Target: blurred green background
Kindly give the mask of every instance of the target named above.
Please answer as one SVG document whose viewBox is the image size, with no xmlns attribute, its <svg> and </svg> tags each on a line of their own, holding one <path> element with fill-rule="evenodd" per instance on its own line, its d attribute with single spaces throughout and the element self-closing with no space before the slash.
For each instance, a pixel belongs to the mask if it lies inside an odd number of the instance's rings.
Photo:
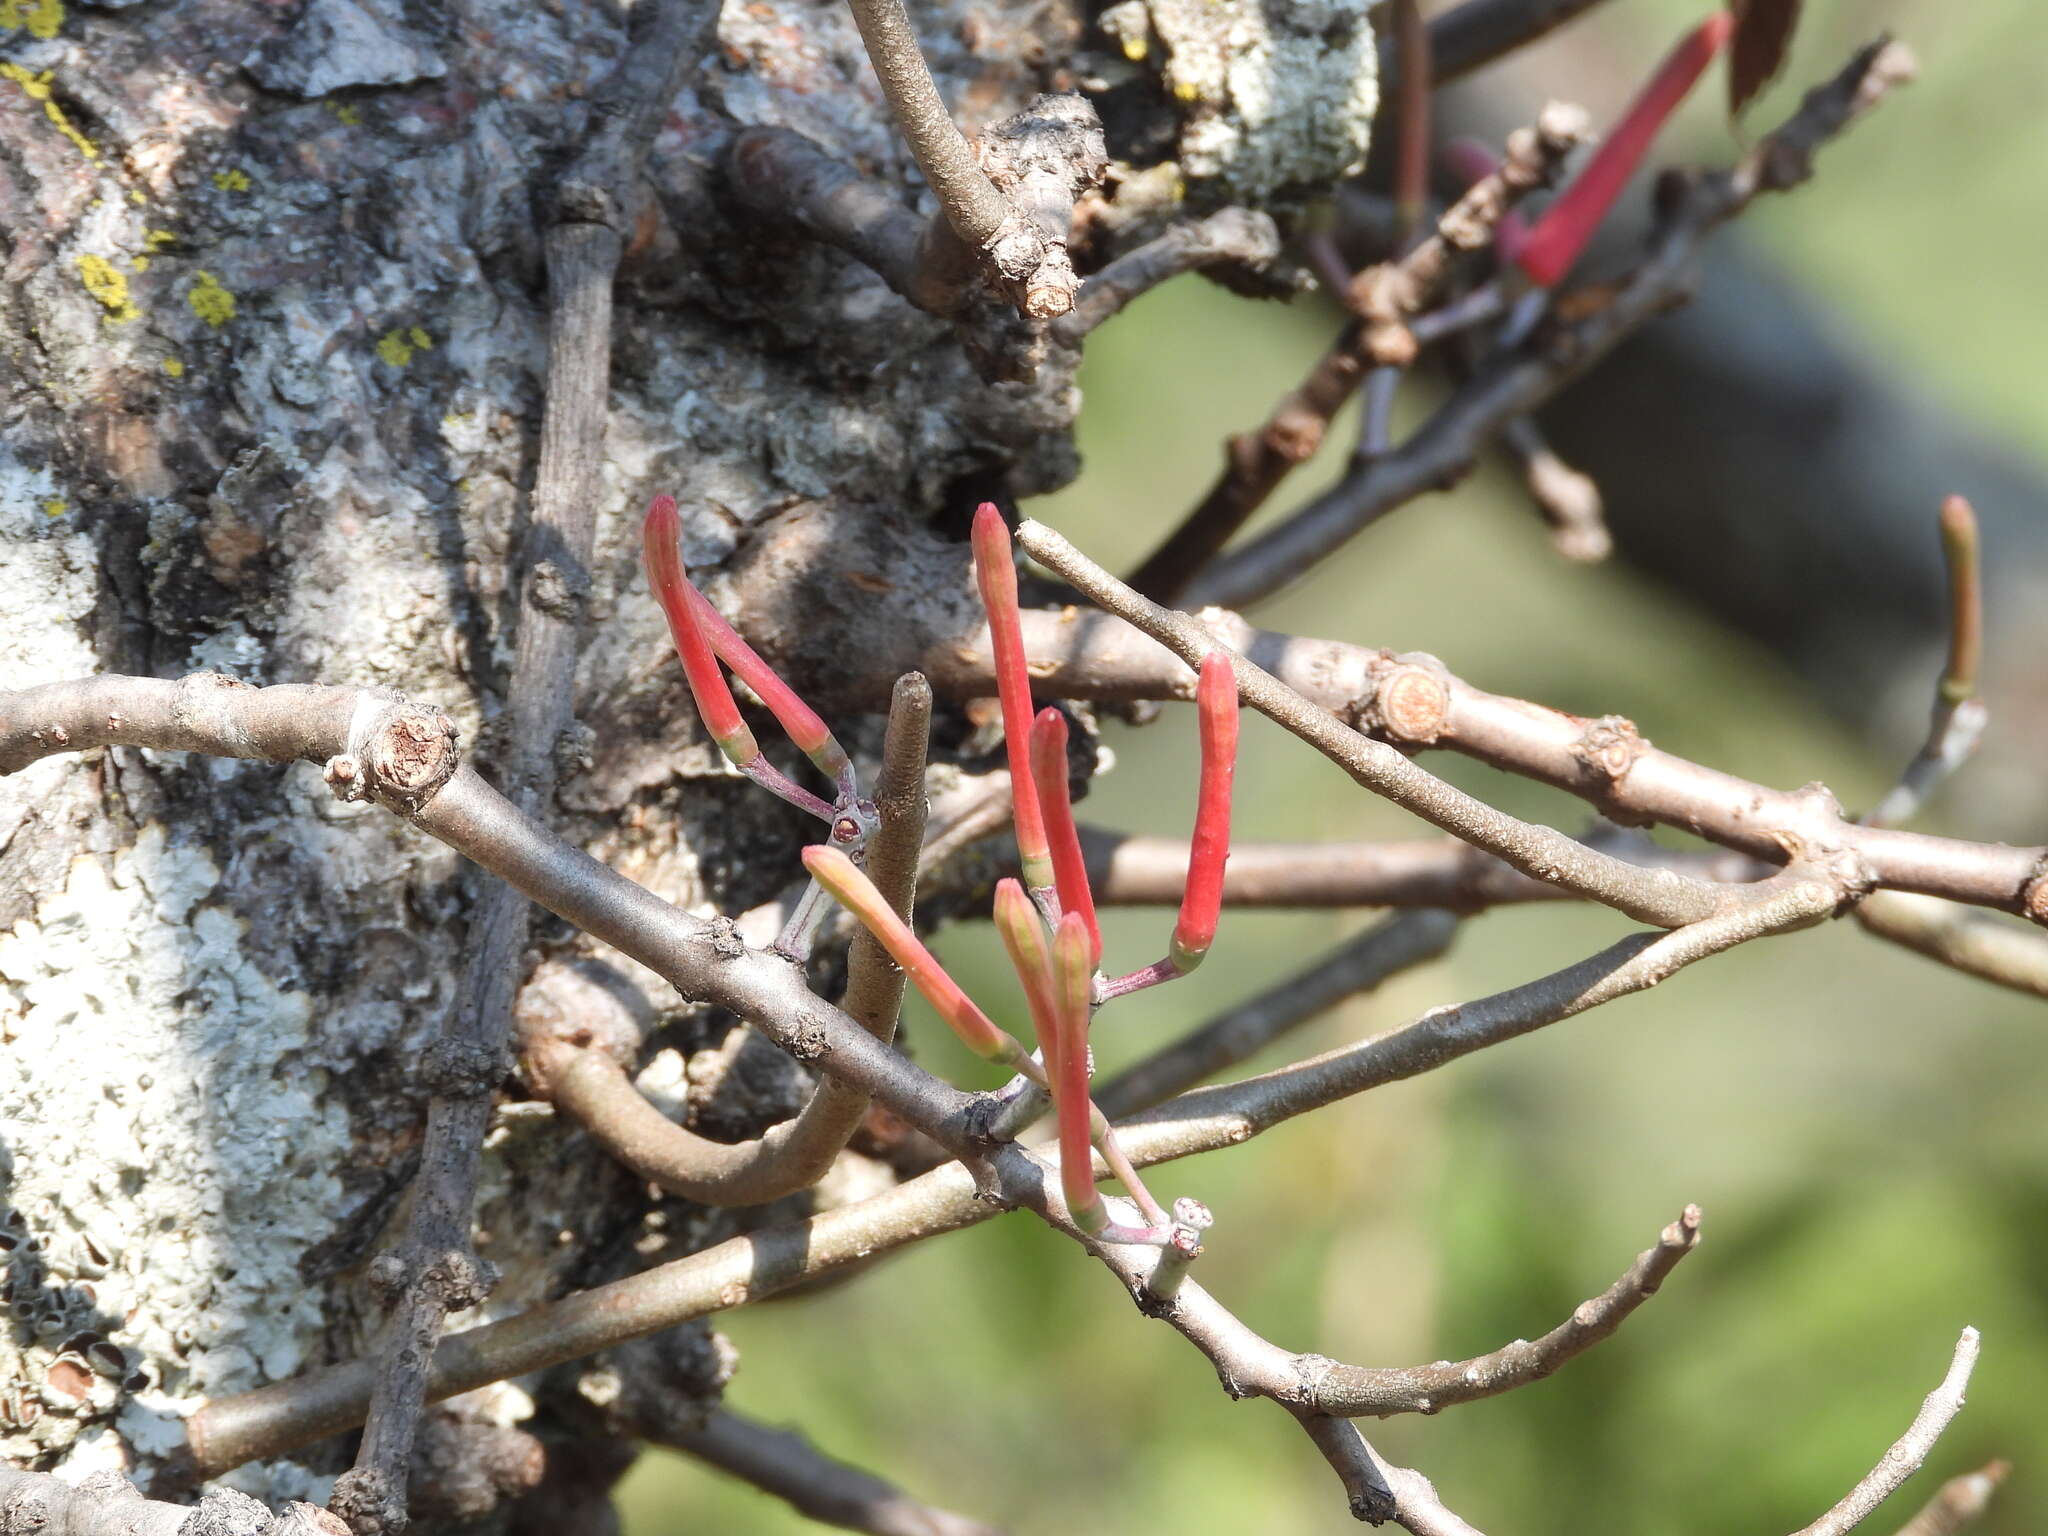
<svg viewBox="0 0 2048 1536">
<path fill-rule="evenodd" d="M 1942 1479 L 2002 1455 L 2018 1465 L 1984 1531 L 2035 1532 L 2048 1523 L 2042 1372 L 2048 1364 L 2048 1068 L 2041 1005 L 1944 972 L 1840 924 L 1743 949 L 1647 994 L 1275 1131 L 1244 1149 L 1161 1169 L 1155 1190 L 1205 1198 L 1221 1217 L 1201 1279 L 1269 1337 L 1357 1362 L 1399 1364 L 1472 1354 L 1549 1328 L 1614 1277 L 1689 1200 L 1706 1208 L 1704 1244 L 1622 1333 L 1541 1385 L 1434 1417 L 1363 1426 L 1388 1456 L 1427 1471 L 1453 1508 L 1495 1536 L 1789 1531 L 1825 1510 L 1906 1426 L 1967 1322 L 1985 1335 L 1969 1405 L 1923 1472 L 1867 1528 L 1894 1530 Z M 835 1292 L 724 1318 L 744 1360 L 727 1400 L 944 1504 L 1020 1532 L 1332 1533 L 1355 1529 L 1329 1471 L 1283 1413 L 1225 1399 L 1206 1364 L 1171 1331 L 1144 1323 L 1098 1266 L 1027 1218 L 1011 1217 L 918 1248 Z M 2022 444 L 2048 437 L 2048 309 L 2039 292 L 2048 164 L 2039 10 L 2020 1 L 1844 4 L 1810 6 L 1790 71 L 1750 121 L 1767 125 L 1869 31 L 1891 26 L 1921 54 L 1924 79 L 1826 156 L 1813 186 L 1754 210 L 1746 229 L 1845 310 L 1867 339 L 1966 412 Z M 1852 807 L 1872 802 L 1898 762 L 1842 730 L 1771 656 L 1613 566 L 1585 570 L 1558 561 L 1516 488 L 1495 474 L 1403 510 L 1257 617 L 1271 627 L 1435 653 L 1477 684 L 1581 712 L 1628 714 L 1660 745 L 1777 786 L 1823 779 Z M 1148 297 L 1090 344 L 1079 483 L 1030 507 L 1114 568 L 1132 564 L 1208 484 L 1225 434 L 1253 426 L 1329 338 L 1326 311 L 1250 304 L 1190 278 Z M 1468 924 L 1451 954 L 1283 1042 L 1262 1067 L 1539 975 L 1610 941 L 1625 925 L 1597 910 L 1509 909 Z M 1296 968 L 1373 915 L 1230 915 L 1201 979 L 1118 1004 L 1097 1031 L 1106 1071 Z M 1240 838 L 1400 837 L 1420 832 L 1265 722 L 1249 718 L 1239 779 Z M 622 1489 L 629 1536 L 813 1530 L 777 1503 L 667 1453 L 648 1453 Z M 1183 835 L 1193 794 L 1192 722 L 1176 711 L 1145 731 L 1108 728 L 1117 763 L 1083 813 L 1108 825 Z M 1698 5 L 1629 0 L 1578 24 L 1645 66 Z M 1555 793 L 1440 755 L 1429 766 L 1518 814 L 1581 828 L 1584 810 Z M 1015 1007 L 986 928 L 947 933 L 941 951 L 979 996 Z M 1120 912 L 1105 924 L 1111 962 L 1135 966 L 1159 953 L 1170 914 Z M 920 1011 L 910 1022 L 923 1062 L 965 1084 L 989 1081 Z M 1278 500 L 1283 511 L 1329 478 L 1353 433 L 1349 421 Z M 1732 152 L 1714 100 L 1700 100 L 1681 131 L 1704 157 Z"/>
</svg>

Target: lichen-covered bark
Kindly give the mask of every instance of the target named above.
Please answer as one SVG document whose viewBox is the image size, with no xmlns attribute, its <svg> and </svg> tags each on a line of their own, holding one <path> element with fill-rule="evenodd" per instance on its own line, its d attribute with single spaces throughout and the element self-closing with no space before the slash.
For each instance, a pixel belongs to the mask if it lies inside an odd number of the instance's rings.
<svg viewBox="0 0 2048 1536">
<path fill-rule="evenodd" d="M 87 9 L 41 0 L 0 13 L 0 541 L 0 685 L 110 671 L 392 685 L 449 709 L 486 772 L 514 605 L 505 574 L 531 480 L 544 382 L 539 195 L 584 130 L 583 98 L 625 47 L 627 17 L 604 3 L 175 0 Z M 49 760 L 0 784 L 0 1146 L 10 1317 L 0 1336 L 0 1456 L 24 1466 L 153 1474 L 192 1406 L 364 1348 L 378 1320 L 361 1272 L 401 1208 L 422 1125 L 415 1058 L 453 1004 L 474 876 L 380 810 L 337 803 L 308 770 L 115 750 Z M 1057 348 L 1030 384 L 982 383 L 947 325 L 915 312 L 848 257 L 761 228 L 723 195 L 718 157 L 742 124 L 793 126 L 920 204 L 847 14 L 830 0 L 737 0 L 705 18 L 704 48 L 653 150 L 649 209 L 620 285 L 594 615 L 558 816 L 571 836 L 673 899 L 773 925 L 807 828 L 729 775 L 696 728 L 633 564 L 632 520 L 655 489 L 678 496 L 690 561 L 711 574 L 741 554 L 771 572 L 778 529 L 952 526 L 979 495 L 1032 493 L 1072 475 L 1073 358 Z M 1207 196 L 1261 200 L 1330 180 L 1363 152 L 1372 55 L 1362 9 L 1302 9 L 1225 7 L 1237 32 L 1284 35 L 1289 94 L 1258 108 L 1233 70 L 1232 106 L 1125 71 L 1111 153 L 1151 165 L 1200 125 Z M 505 1272 L 492 1312 L 732 1231 L 739 1217 L 658 1204 L 508 1083 L 486 1165 L 479 1248 Z M 1105 40 L 1068 0 L 942 0 L 916 13 L 943 90 L 970 126 L 1073 83 Z M 684 1014 L 648 987 L 640 1008 L 657 1099 L 709 1134 L 745 1138 L 802 1102 L 803 1073 L 723 1019 Z M 803 646 L 804 616 L 755 589 L 741 593 L 757 638 L 830 696 L 836 659 Z M 261 1498 L 324 1497 L 342 1447 L 236 1473 Z M 888 605 L 935 579 L 928 534 L 899 570 L 886 549 L 842 599 Z M 493 1476 L 421 1508 L 455 1515 L 527 1489 L 528 1445 L 500 1445 Z M 507 1387 L 463 1412 L 499 1428 L 534 1415 L 534 1393 Z M 534 1510 L 603 1494 L 596 1472 L 533 1492 Z M 602 1413 L 578 1415 L 549 1433 L 601 1433 Z M 571 1385 L 601 1410 L 605 1367 Z M 559 1455 L 562 1468 L 617 1466 L 587 1449 Z M 540 948 L 567 953 L 571 936 L 543 925 Z"/>
</svg>

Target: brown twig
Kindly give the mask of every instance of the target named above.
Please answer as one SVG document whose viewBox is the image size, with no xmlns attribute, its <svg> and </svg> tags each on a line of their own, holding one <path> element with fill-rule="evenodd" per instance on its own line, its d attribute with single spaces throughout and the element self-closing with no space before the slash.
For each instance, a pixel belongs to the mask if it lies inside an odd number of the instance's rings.
<svg viewBox="0 0 2048 1536">
<path fill-rule="evenodd" d="M 504 711 L 504 792 L 529 815 L 545 816 L 556 784 L 559 741 L 570 723 L 575 664 L 584 626 L 610 381 L 612 285 L 637 216 L 640 166 L 679 86 L 687 47 L 702 25 L 698 11 L 680 0 L 660 0 L 592 101 L 589 138 L 554 190 L 553 219 L 544 240 L 549 296 L 547 391 L 531 516 L 515 576 L 520 601 L 513 666 Z M 435 1340 L 447 1313 L 481 1302 L 494 1281 L 473 1250 L 470 1231 L 478 1161 L 494 1089 L 510 1065 L 507 1051 L 531 909 L 521 895 L 496 881 L 485 883 L 472 916 L 470 950 L 457 1004 L 423 1062 L 422 1077 L 430 1093 L 425 1141 L 408 1228 L 396 1251 L 374 1261 L 371 1275 L 391 1307 L 382 1345 L 382 1369 L 355 1465 L 338 1480 L 330 1506 L 361 1536 L 405 1528 L 407 1471 Z"/>
<path fill-rule="evenodd" d="M 1875 892 L 1856 908 L 1857 921 L 1867 932 L 1966 974 L 2034 996 L 2048 997 L 2048 934 L 2011 925 L 2008 921 L 1931 897 L 1895 892 Z"/>
<path fill-rule="evenodd" d="M 1346 327 L 1297 387 L 1277 405 L 1259 432 L 1236 436 L 1226 443 L 1224 468 L 1203 500 L 1130 576 L 1131 585 L 1150 596 L 1169 602 L 1182 591 L 1296 466 L 1315 455 L 1332 420 L 1358 386 L 1370 363 L 1389 361 L 1380 351 L 1399 344 L 1386 327 L 1407 339 L 1403 322 L 1438 284 L 1453 253 L 1481 246 L 1500 216 L 1525 194 L 1546 183 L 1587 129 L 1583 116 L 1552 106 L 1537 127 L 1511 134 L 1501 168 L 1475 185 L 1439 220 L 1436 233 L 1402 258 L 1360 275 L 1366 298 L 1354 301 L 1363 318 Z"/>
<path fill-rule="evenodd" d="M 2002 1460 L 1994 1460 L 1978 1470 L 1949 1479 L 1919 1512 L 1897 1532 L 1895 1536 L 1953 1536 L 1974 1522 L 1986 1511 L 1997 1488 L 2011 1471 L 2010 1464 Z"/>
<path fill-rule="evenodd" d="M 1173 225 L 1151 240 L 1111 262 L 1082 283 L 1073 311 L 1054 323 L 1051 335 L 1066 347 L 1079 347 L 1086 336 L 1150 289 L 1183 272 L 1214 266 L 1234 266 L 1253 272 L 1263 271 L 1280 253 L 1279 233 L 1269 214 L 1228 207 L 1202 219 Z"/>
<path fill-rule="evenodd" d="M 1466 916 L 1499 905 L 1574 899 L 1571 891 L 1530 877 L 1456 839 L 1412 839 L 1387 842 L 1337 843 L 1234 843 L 1225 875 L 1224 901 L 1233 907 L 1354 907 L 1443 908 Z M 1184 840 L 1133 835 L 1085 825 L 1080 831 L 1096 900 L 1102 905 L 1173 905 L 1179 901 L 1189 854 Z M 1600 828 L 1580 840 L 1639 866 L 1667 868 L 1719 884 L 1752 881 L 1771 873 L 1771 867 L 1737 853 L 1669 850 L 1628 829 Z"/>
<path fill-rule="evenodd" d="M 1873 1469 L 1824 1515 L 1792 1536 L 1838 1536 L 1856 1527 L 1920 1467 L 1933 1445 L 1964 1404 L 1964 1393 L 1979 1352 L 1979 1336 L 1975 1328 L 1963 1328 L 1943 1382 L 1926 1397 L 1911 1426 L 1886 1452 Z"/>
<path fill-rule="evenodd" d="M 722 1408 L 699 1425 L 674 1424 L 649 1433 L 648 1437 L 688 1454 L 783 1501 L 806 1519 L 875 1536 L 1002 1536 L 997 1527 L 924 1504 L 879 1477 L 823 1454 L 799 1431 L 769 1427 Z"/>
<path fill-rule="evenodd" d="M 1241 606 L 1272 593 L 1301 576 L 1378 517 L 1430 490 L 1448 488 L 1469 470 L 1486 441 L 1507 421 L 1527 414 L 1585 371 L 1640 325 L 1687 295 L 1694 278 L 1699 248 L 1706 234 L 1746 210 L 1759 194 L 1789 190 L 1810 177 L 1814 152 L 1915 74 L 1913 56 L 1901 45 L 1884 38 L 1862 50 L 1837 77 L 1809 93 L 1796 114 L 1728 171 L 1673 179 L 1646 258 L 1589 317 L 1551 327 L 1533 345 L 1508 354 L 1464 386 L 1402 447 L 1354 468 L 1337 485 L 1280 525 L 1209 565 L 1184 586 L 1187 602 Z"/>
<path fill-rule="evenodd" d="M 1133 1064 L 1097 1088 L 1093 1098 L 1104 1114 L 1115 1120 L 1160 1102 L 1248 1058 L 1288 1032 L 1351 997 L 1375 988 L 1392 976 L 1445 953 L 1459 924 L 1451 913 L 1426 908 L 1397 915 L 1357 935 L 1317 962 Z"/>
<path fill-rule="evenodd" d="M 670 1120 L 645 1099 L 617 1059 L 589 1039 L 588 1021 L 572 1014 L 544 1036 L 528 1038 L 524 1046 L 535 1088 L 584 1128 L 603 1149 L 627 1167 L 672 1193 L 705 1205 L 731 1207 L 764 1204 L 810 1186 L 827 1171 L 867 1113 L 869 1097 L 827 1076 L 798 1115 L 749 1142 L 732 1144 L 700 1136 Z M 867 845 L 867 869 L 872 880 L 903 918 L 910 918 L 925 815 L 923 779 L 931 705 L 930 686 L 920 675 L 910 673 L 896 684 L 875 800 L 880 826 Z M 853 941 L 844 1011 L 885 1044 L 893 1039 L 903 994 L 904 978 L 877 943 L 862 930 Z"/>
<path fill-rule="evenodd" d="M 1390 32 L 1398 61 L 1392 95 L 1397 105 L 1398 139 L 1393 189 L 1399 237 L 1403 241 L 1420 226 L 1428 200 L 1431 147 L 1430 100 L 1435 81 L 1431 58 L 1429 30 L 1422 16 L 1419 0 L 1394 0 Z"/>
</svg>

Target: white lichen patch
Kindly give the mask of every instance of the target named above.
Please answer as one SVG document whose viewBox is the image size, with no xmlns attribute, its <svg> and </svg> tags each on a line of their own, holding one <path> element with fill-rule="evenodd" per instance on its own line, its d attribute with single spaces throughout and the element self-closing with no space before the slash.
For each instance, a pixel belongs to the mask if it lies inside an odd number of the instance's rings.
<svg viewBox="0 0 2048 1536">
<path fill-rule="evenodd" d="M 65 1338 L 90 1329 L 125 1357 L 117 1424 L 134 1457 L 159 1456 L 174 1443 L 172 1411 L 202 1395 L 244 1390 L 298 1371 L 323 1336 L 322 1294 L 300 1282 L 296 1260 L 330 1230 L 342 1191 L 335 1173 L 350 1144 L 346 1114 L 325 1092 L 325 1075 L 302 1064 L 312 1013 L 306 995 L 281 989 L 245 954 L 246 923 L 214 899 L 222 874 L 204 851 L 170 843 L 159 824 L 111 859 L 84 853 L 73 860 L 65 886 L 0 938 L 0 1012 L 14 1039 L 0 1067 L 0 1137 L 11 1156 L 5 1198 L 42 1252 L 31 1262 L 14 1252 L 15 1328 L 0 1348 L 8 1380 L 46 1382 Z M 117 1400 L 77 1399 L 45 1386 L 36 1422 L 0 1436 L 0 1456 L 48 1459 L 66 1453 L 92 1421 L 112 1417 Z M 114 1453 L 96 1440 L 88 1458 L 98 1465 Z"/>
<path fill-rule="evenodd" d="M 1323 189 L 1363 163 L 1378 102 L 1377 43 L 1364 0 L 1147 0 L 1152 28 L 1165 47 L 1164 82 L 1185 111 L 1178 158 L 1189 182 L 1214 181 L 1213 198 L 1257 206 L 1282 189 Z"/>
</svg>

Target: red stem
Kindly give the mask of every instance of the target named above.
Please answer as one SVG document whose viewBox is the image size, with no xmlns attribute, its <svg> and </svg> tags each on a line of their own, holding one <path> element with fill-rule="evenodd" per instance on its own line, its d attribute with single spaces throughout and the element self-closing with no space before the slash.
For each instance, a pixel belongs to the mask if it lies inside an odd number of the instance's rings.
<svg viewBox="0 0 2048 1536">
<path fill-rule="evenodd" d="M 982 503 L 975 516 L 972 541 L 978 584 L 990 627 L 996 679 L 1006 739 L 1006 751 L 1011 774 L 1014 822 L 1025 883 L 1035 891 L 1054 885 L 1054 879 L 1043 816 L 1030 769 L 1029 742 L 1032 702 L 1022 639 L 1017 582 L 1010 533 L 999 511 L 990 503 Z"/>
<path fill-rule="evenodd" d="M 1669 54 L 1616 127 L 1570 186 L 1553 202 L 1521 248 L 1518 259 L 1523 270 L 1538 287 L 1552 288 L 1566 275 L 1647 152 L 1664 122 L 1694 85 L 1730 37 L 1735 22 L 1729 11 L 1717 11 L 1695 28 Z"/>
<path fill-rule="evenodd" d="M 1201 768 L 1197 817 L 1191 845 L 1188 876 L 1170 951 L 1172 962 L 1183 971 L 1192 970 L 1204 957 L 1214 938 L 1220 916 L 1224 871 L 1230 840 L 1231 803 L 1239 728 L 1237 684 L 1231 663 L 1221 652 L 1211 652 L 1203 660 L 1197 691 Z"/>
<path fill-rule="evenodd" d="M 1079 914 L 1085 923 L 1091 943 L 1093 964 L 1099 965 L 1101 953 L 1100 931 L 1069 794 L 1067 753 L 1068 731 L 1063 715 L 1050 706 L 1038 714 L 1030 733 L 1030 768 L 1047 834 L 1060 911 Z"/>
<path fill-rule="evenodd" d="M 674 499 L 662 494 L 651 501 L 643 527 L 643 553 L 650 584 L 662 606 L 698 712 L 723 753 L 742 769 L 760 755 L 758 744 L 743 719 L 700 624 L 699 611 L 688 599 L 696 593 L 690 584 L 679 550 L 680 524 Z"/>
<path fill-rule="evenodd" d="M 994 904 L 994 921 L 1023 988 L 1048 1076 L 1057 1072 L 1060 1025 L 1051 950 L 1037 909 L 1017 879 L 1007 877 L 997 883 Z"/>
<path fill-rule="evenodd" d="M 1098 1231 L 1107 1221 L 1093 1177 L 1093 1107 L 1089 1095 L 1088 1034 L 1093 957 L 1086 926 L 1077 913 L 1064 913 L 1052 942 L 1056 1010 L 1060 1036 L 1051 1075 L 1061 1157 L 1062 1185 L 1071 1213 L 1084 1231 Z"/>
<path fill-rule="evenodd" d="M 685 576 L 685 601 L 698 621 L 712 651 L 751 688 L 783 728 L 790 740 L 834 782 L 850 782 L 852 762 L 819 715 L 764 661 Z"/>
</svg>

